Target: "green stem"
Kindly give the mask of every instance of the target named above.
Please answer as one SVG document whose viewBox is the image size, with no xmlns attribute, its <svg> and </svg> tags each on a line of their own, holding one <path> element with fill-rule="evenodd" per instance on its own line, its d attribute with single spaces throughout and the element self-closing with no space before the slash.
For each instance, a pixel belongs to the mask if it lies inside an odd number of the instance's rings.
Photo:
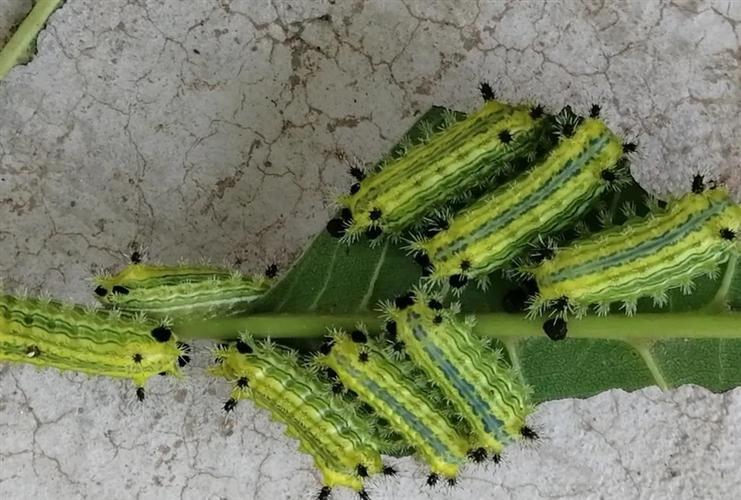
<svg viewBox="0 0 741 500">
<path fill-rule="evenodd" d="M 7 74 L 14 66 L 27 62 L 31 58 L 37 36 L 51 15 L 65 0 L 36 0 L 34 7 L 23 21 L 5 46 L 0 51 L 0 80 L 4 79 Z"/>
<path fill-rule="evenodd" d="M 589 316 L 581 319 L 569 319 L 568 324 L 568 338 L 610 339 L 634 342 L 639 339 L 645 341 L 676 338 L 714 338 L 741 339 L 741 313 L 709 314 L 693 312 L 689 313 L 645 313 L 630 317 L 617 315 L 604 317 Z M 379 330 L 383 321 L 371 314 L 324 315 L 306 314 L 262 314 L 252 316 L 202 322 L 179 324 L 176 329 L 179 336 L 184 339 L 213 339 L 224 340 L 237 338 L 238 332 L 247 331 L 256 336 L 278 338 L 304 338 L 319 337 L 325 334 L 328 328 L 352 328 L 360 321 L 372 330 Z M 474 330 L 478 334 L 500 339 L 544 336 L 541 327 L 542 321 L 527 320 L 522 316 L 504 313 L 484 313 L 477 315 L 477 324 Z"/>
</svg>

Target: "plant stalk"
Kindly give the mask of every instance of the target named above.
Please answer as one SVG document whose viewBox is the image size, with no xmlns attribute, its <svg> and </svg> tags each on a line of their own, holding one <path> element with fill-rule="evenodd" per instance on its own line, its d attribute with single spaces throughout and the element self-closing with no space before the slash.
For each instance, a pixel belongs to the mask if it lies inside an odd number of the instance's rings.
<svg viewBox="0 0 741 500">
<path fill-rule="evenodd" d="M 51 15 L 65 0 L 36 0 L 33 8 L 20 25 L 4 47 L 0 51 L 0 80 L 4 79 L 8 73 L 14 66 L 27 62 L 32 56 L 32 54 L 38 34 L 42 30 Z"/>
<path fill-rule="evenodd" d="M 631 340 L 657 340 L 675 338 L 741 339 L 741 313 L 708 314 L 700 312 L 683 313 L 645 313 L 630 317 L 618 315 L 604 317 L 588 316 L 581 319 L 569 319 L 568 324 L 568 338 Z M 255 336 L 277 338 L 310 338 L 323 336 L 329 328 L 353 328 L 358 323 L 362 323 L 372 330 L 381 330 L 383 321 L 372 314 L 321 315 L 309 314 L 260 314 L 251 316 L 201 322 L 182 323 L 175 327 L 181 339 L 207 339 L 222 340 L 237 339 L 239 332 L 247 331 Z M 478 313 L 474 333 L 500 339 L 531 337 L 544 337 L 541 320 L 529 320 L 519 315 L 503 313 Z"/>
</svg>

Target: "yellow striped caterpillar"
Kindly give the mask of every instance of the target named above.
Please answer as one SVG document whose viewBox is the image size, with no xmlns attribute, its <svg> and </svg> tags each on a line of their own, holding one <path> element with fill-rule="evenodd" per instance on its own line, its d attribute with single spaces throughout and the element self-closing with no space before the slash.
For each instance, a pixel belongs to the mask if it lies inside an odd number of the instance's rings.
<svg viewBox="0 0 741 500">
<path fill-rule="evenodd" d="M 370 475 L 380 473 L 393 475 L 396 471 L 383 465 L 370 419 L 363 418 L 354 406 L 332 392 L 328 384 L 321 382 L 316 373 L 301 365 L 295 351 L 282 348 L 269 341 L 255 342 L 245 336 L 233 346 L 217 350 L 217 363 L 212 369 L 213 373 L 226 379 L 233 384 L 231 396 L 224 406 L 225 411 L 232 411 L 239 400 L 250 399 L 258 406 L 269 411 L 272 418 L 287 425 L 286 434 L 300 441 L 300 450 L 310 455 L 323 477 L 323 488 L 319 498 L 327 498 L 334 486 L 346 486 L 359 492 L 362 498 L 368 498 L 363 484 Z"/>
<path fill-rule="evenodd" d="M 144 398 L 143 386 L 150 377 L 159 374 L 179 375 L 179 368 L 189 361 L 187 345 L 178 342 L 167 324 L 150 320 L 143 315 L 130 318 L 122 317 L 118 311 L 104 311 L 67 304 L 44 298 L 25 298 L 2 295 L 0 299 L 0 361 L 28 363 L 41 367 L 53 367 L 58 369 L 132 380 L 137 387 L 137 395 L 140 400 Z"/>
<path fill-rule="evenodd" d="M 439 297 L 428 295 L 418 289 L 412 293 L 397 299 L 395 305 L 385 304 L 385 319 L 393 324 L 391 342 L 402 342 L 406 352 L 412 360 L 442 392 L 456 410 L 457 416 L 467 423 L 470 429 L 473 449 L 469 454 L 476 460 L 482 460 L 488 452 L 497 457 L 512 439 L 536 437 L 525 424 L 526 416 L 534 410 L 529 400 L 529 390 L 514 371 L 501 360 L 501 354 L 491 349 L 484 340 L 472 334 L 473 317 L 464 322 L 456 318 L 457 304 L 450 308 L 444 308 Z"/>
<path fill-rule="evenodd" d="M 536 315 L 552 307 L 563 320 L 568 312 L 581 316 L 587 312 L 589 306 L 594 305 L 597 313 L 603 315 L 609 312 L 611 303 L 619 302 L 627 314 L 634 314 L 639 297 L 651 297 L 657 306 L 664 306 L 668 301 L 667 290 L 680 287 L 684 293 L 691 293 L 693 279 L 703 274 L 716 275 L 721 264 L 740 251 L 738 234 L 741 229 L 741 207 L 733 203 L 724 188 L 705 190 L 695 188 L 693 192 L 686 194 L 667 206 L 663 213 L 652 213 L 643 219 L 634 218 L 627 223 L 576 242 L 565 248 L 556 250 L 553 256 L 528 269 L 537 282 L 539 291 L 531 306 L 531 314 Z"/>
<path fill-rule="evenodd" d="M 584 213 L 603 192 L 620 186 L 627 173 L 626 168 L 618 163 L 624 148 L 619 139 L 597 118 L 581 119 L 567 115 L 561 117 L 566 129 L 560 142 L 545 158 L 528 172 L 480 199 L 454 216 L 445 229 L 428 239 L 414 238 L 407 248 L 422 257 L 428 266 L 429 280 L 434 283 L 448 283 L 456 289 L 463 288 L 470 278 L 479 278 L 485 286 L 487 275 L 509 263 L 537 238 L 566 227 Z"/>
<path fill-rule="evenodd" d="M 361 329 L 351 335 L 335 330 L 323 346 L 314 361 L 316 365 L 332 369 L 345 387 L 353 391 L 408 442 L 422 460 L 430 466 L 432 473 L 427 481 L 432 485 L 440 475 L 454 482 L 460 466 L 465 463 L 470 444 L 465 436 L 458 432 L 457 428 L 424 390 L 412 374 L 413 366 L 394 359 L 389 349 L 368 338 Z"/>
<path fill-rule="evenodd" d="M 100 276 L 96 278 L 95 294 L 102 303 L 128 313 L 143 312 L 156 317 L 170 317 L 176 319 L 203 319 L 230 316 L 243 310 L 248 304 L 261 297 L 270 286 L 271 281 L 263 277 L 247 277 L 238 272 L 216 267 L 187 265 L 167 266 L 132 263 L 113 276 Z"/>
<path fill-rule="evenodd" d="M 353 187 L 350 195 L 341 197 L 339 201 L 343 208 L 341 218 L 331 220 L 327 228 L 331 234 L 352 242 L 364 234 L 370 239 L 375 239 L 383 233 L 396 236 L 418 222 L 435 209 L 473 188 L 489 183 L 519 157 L 532 155 L 546 117 L 541 107 L 512 106 L 490 99 L 475 113 L 433 135 L 430 131 L 428 140 L 410 147 L 404 154 L 388 162 L 382 169 L 367 176 L 357 168 L 353 173 L 361 181 Z"/>
</svg>

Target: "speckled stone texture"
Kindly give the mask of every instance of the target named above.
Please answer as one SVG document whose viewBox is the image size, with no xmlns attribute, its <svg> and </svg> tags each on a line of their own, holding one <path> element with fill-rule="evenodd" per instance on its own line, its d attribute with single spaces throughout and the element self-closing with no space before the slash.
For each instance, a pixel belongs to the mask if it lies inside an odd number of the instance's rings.
<svg viewBox="0 0 741 500">
<path fill-rule="evenodd" d="M 134 244 L 148 246 L 150 258 L 167 262 L 204 257 L 258 271 L 274 260 L 286 266 L 330 216 L 332 195 L 349 187 L 348 157 L 372 163 L 433 103 L 470 111 L 480 102 L 476 86 L 487 79 L 505 100 L 531 98 L 555 110 L 568 103 L 583 113 L 592 102 L 602 103 L 608 124 L 641 145 L 633 173 L 655 193 L 687 191 L 693 172 L 700 171 L 739 187 L 741 92 L 741 1 L 562 1 L 463 2 L 454 0 L 363 1 L 207 0 L 68 0 L 40 36 L 36 60 L 13 71 L 0 85 L 0 272 L 9 290 L 47 291 L 58 297 L 91 303 L 90 274 L 120 266 Z M 227 419 L 220 410 L 228 387 L 201 374 L 210 357 L 202 343 L 184 381 L 155 380 L 143 405 L 136 402 L 129 384 L 16 366 L 0 366 L 0 498 L 302 499 L 316 496 L 320 484 L 308 460 L 265 414 L 244 403 Z M 741 392 L 714 395 L 694 387 L 664 393 L 652 388 L 630 394 L 615 390 L 584 401 L 565 400 L 540 406 L 533 420 L 543 439 L 533 446 L 509 450 L 504 465 L 468 468 L 457 486 L 429 490 L 423 485 L 426 472 L 410 459 L 392 460 L 401 478 L 371 483 L 373 499 L 574 498 L 737 498 L 741 487 Z M 30 6 L 29 0 L 0 0 L 0 41 Z M 353 498 L 346 490 L 335 498 Z"/>
</svg>

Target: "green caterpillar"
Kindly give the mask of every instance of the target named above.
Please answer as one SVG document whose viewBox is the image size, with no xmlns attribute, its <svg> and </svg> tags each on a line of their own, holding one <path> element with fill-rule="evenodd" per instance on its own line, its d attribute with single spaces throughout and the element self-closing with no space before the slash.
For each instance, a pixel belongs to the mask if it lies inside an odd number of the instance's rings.
<svg viewBox="0 0 741 500">
<path fill-rule="evenodd" d="M 432 400 L 420 387 L 410 372 L 411 366 L 393 359 L 391 353 L 370 339 L 359 329 L 352 337 L 338 331 L 334 332 L 315 360 L 316 365 L 330 368 L 336 373 L 344 386 L 358 394 L 359 398 L 369 405 L 399 433 L 415 449 L 417 453 L 430 467 L 434 478 L 441 475 L 454 482 L 461 465 L 465 462 L 470 446 L 468 441 L 445 416 Z"/>
<path fill-rule="evenodd" d="M 500 353 L 493 351 L 471 332 L 471 321 L 464 323 L 455 318 L 456 306 L 445 310 L 438 297 L 432 297 L 417 289 L 412 294 L 397 299 L 395 307 L 389 304 L 385 307 L 387 321 L 393 322 L 392 331 L 396 333 L 391 340 L 402 343 L 411 360 L 430 378 L 452 404 L 460 417 L 469 425 L 474 448 L 473 457 L 481 461 L 489 452 L 496 457 L 502 452 L 504 445 L 514 439 L 535 437 L 534 433 L 525 425 L 526 416 L 534 410 L 529 400 L 529 390 L 512 370 L 502 362 Z"/>
<path fill-rule="evenodd" d="M 487 275 L 509 263 L 537 238 L 563 228 L 572 223 L 604 192 L 621 184 L 626 168 L 617 164 L 624 150 L 620 140 L 598 119 L 588 117 L 565 136 L 546 158 L 527 173 L 480 199 L 472 205 L 459 212 L 448 224 L 448 228 L 427 239 L 416 238 L 408 247 L 412 252 L 420 254 L 428 265 L 429 281 L 440 284 L 446 281 L 455 288 L 462 288 L 471 277 L 485 280 Z"/>
<path fill-rule="evenodd" d="M 532 155 L 543 127 L 545 115 L 541 107 L 512 106 L 490 99 L 479 111 L 433 135 L 425 142 L 413 146 L 402 156 L 390 161 L 379 171 L 366 176 L 359 170 L 354 174 L 363 180 L 351 190 L 351 194 L 340 198 L 339 203 L 344 207 L 341 218 L 330 221 L 327 228 L 334 236 L 341 236 L 348 241 L 354 241 L 363 233 L 372 240 L 384 233 L 397 236 L 443 204 L 471 189 L 488 183 L 518 158 Z"/>
<path fill-rule="evenodd" d="M 102 311 L 40 298 L 24 298 L 2 295 L 0 299 L 0 361 L 28 363 L 38 366 L 132 380 L 137 387 L 137 396 L 142 400 L 144 396 L 143 386 L 149 378 L 158 374 L 180 375 L 179 368 L 189 360 L 187 345 L 178 342 L 167 324 L 150 320 L 143 315 L 130 318 L 123 317 L 116 311 Z"/>
<path fill-rule="evenodd" d="M 263 277 L 252 278 L 230 270 L 216 267 L 184 265 L 174 266 L 163 266 L 135 263 L 129 265 L 114 276 L 100 276 L 96 278 L 97 286 L 94 293 L 102 303 L 128 313 L 143 312 L 156 317 L 170 317 L 176 320 L 191 319 L 204 319 L 230 316 L 243 310 L 249 304 L 262 296 L 271 284 L 271 280 Z"/>
<path fill-rule="evenodd" d="M 234 384 L 231 395 L 224 408 L 230 412 L 239 400 L 250 399 L 258 406 L 269 411 L 274 419 L 287 425 L 286 433 L 300 441 L 300 450 L 312 456 L 315 464 L 322 474 L 324 487 L 320 495 L 326 498 L 334 486 L 345 486 L 360 492 L 362 498 L 366 497 L 364 482 L 368 476 L 379 473 L 394 474 L 393 469 L 383 465 L 370 423 L 373 419 L 365 419 L 358 413 L 358 409 L 330 391 L 328 385 L 322 383 L 316 374 L 300 364 L 294 351 L 281 348 L 269 341 L 255 342 L 245 336 L 235 346 L 217 350 L 217 363 L 212 370 L 214 374 L 225 378 Z"/>
<path fill-rule="evenodd" d="M 712 276 L 731 255 L 740 253 L 738 235 L 741 230 L 741 208 L 732 202 L 724 188 L 688 193 L 669 205 L 663 213 L 652 214 L 641 220 L 631 220 L 627 223 L 576 242 L 567 248 L 557 250 L 553 256 L 528 269 L 537 282 L 539 292 L 531 304 L 531 316 L 554 307 L 560 317 L 565 317 L 568 311 L 582 317 L 593 303 L 598 314 L 608 314 L 611 303 L 621 302 L 626 314 L 634 314 L 639 297 L 651 296 L 658 307 L 667 304 L 667 290 L 680 286 L 685 293 L 692 292 L 692 279 L 706 273 Z"/>
</svg>

